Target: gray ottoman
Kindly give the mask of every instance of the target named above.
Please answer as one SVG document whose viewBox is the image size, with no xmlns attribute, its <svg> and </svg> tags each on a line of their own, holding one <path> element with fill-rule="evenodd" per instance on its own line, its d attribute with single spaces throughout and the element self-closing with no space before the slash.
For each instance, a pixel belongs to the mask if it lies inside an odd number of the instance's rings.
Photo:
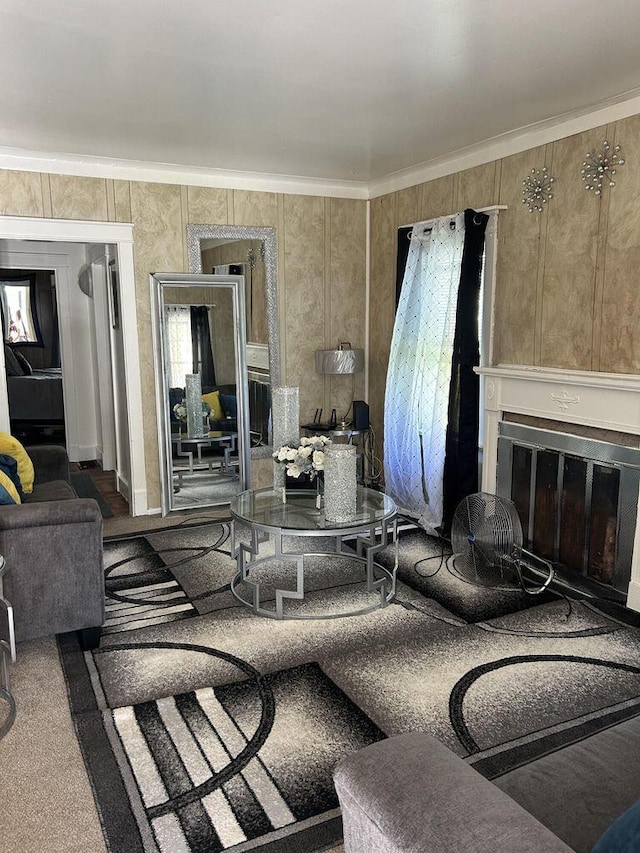
<svg viewBox="0 0 640 853">
<path fill-rule="evenodd" d="M 377 742 L 343 759 L 334 770 L 334 780 L 343 815 L 345 853 L 472 853 L 571 853 L 570 848 L 508 796 L 467 765 L 435 738 L 415 731 Z"/>
</svg>

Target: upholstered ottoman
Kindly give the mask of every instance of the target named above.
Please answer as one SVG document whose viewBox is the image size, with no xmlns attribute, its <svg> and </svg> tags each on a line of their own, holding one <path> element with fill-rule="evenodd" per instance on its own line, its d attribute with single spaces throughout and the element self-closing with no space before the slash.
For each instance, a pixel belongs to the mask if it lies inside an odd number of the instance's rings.
<svg viewBox="0 0 640 853">
<path fill-rule="evenodd" d="M 343 815 L 345 853 L 491 853 L 570 853 L 570 848 L 508 796 L 484 778 L 433 737 L 416 731 L 377 742 L 343 759 L 334 770 L 334 780 Z"/>
</svg>

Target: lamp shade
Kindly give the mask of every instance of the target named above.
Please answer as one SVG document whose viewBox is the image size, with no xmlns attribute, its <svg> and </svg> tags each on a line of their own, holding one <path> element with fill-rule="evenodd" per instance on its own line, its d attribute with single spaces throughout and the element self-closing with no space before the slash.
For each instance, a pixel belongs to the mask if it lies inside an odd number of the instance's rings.
<svg viewBox="0 0 640 853">
<path fill-rule="evenodd" d="M 355 374 L 364 370 L 364 349 L 359 349 L 343 348 L 345 349 L 325 350 L 316 350 L 315 356 L 316 368 L 317 372 L 324 374 Z"/>
</svg>

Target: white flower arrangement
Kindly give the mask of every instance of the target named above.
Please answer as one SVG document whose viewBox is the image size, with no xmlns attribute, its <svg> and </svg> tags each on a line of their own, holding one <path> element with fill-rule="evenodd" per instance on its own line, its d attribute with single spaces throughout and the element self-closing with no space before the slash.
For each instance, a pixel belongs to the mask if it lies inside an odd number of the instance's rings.
<svg viewBox="0 0 640 853">
<path fill-rule="evenodd" d="M 330 439 L 325 436 L 301 437 L 299 446 L 291 445 L 284 445 L 272 454 L 276 462 L 285 464 L 288 475 L 297 479 L 303 474 L 309 474 L 312 480 L 319 472 L 324 470 L 325 446 L 330 443 Z"/>
<path fill-rule="evenodd" d="M 176 404 L 173 408 L 174 415 L 182 422 L 187 423 L 187 417 L 186 400 L 183 399 L 181 403 Z M 203 420 L 211 415 L 211 406 L 206 402 L 202 400 L 202 412 Z"/>
</svg>

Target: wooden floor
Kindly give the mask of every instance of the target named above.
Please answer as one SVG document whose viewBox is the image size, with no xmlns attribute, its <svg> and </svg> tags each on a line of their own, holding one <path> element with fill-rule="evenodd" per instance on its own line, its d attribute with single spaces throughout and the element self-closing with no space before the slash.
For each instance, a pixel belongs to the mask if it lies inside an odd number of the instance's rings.
<svg viewBox="0 0 640 853">
<path fill-rule="evenodd" d="M 97 489 L 106 502 L 114 517 L 129 516 L 129 505 L 122 495 L 115 489 L 116 481 L 116 476 L 114 471 L 103 471 L 98 463 L 72 463 L 71 466 L 72 471 L 82 472 L 91 476 Z"/>
</svg>

